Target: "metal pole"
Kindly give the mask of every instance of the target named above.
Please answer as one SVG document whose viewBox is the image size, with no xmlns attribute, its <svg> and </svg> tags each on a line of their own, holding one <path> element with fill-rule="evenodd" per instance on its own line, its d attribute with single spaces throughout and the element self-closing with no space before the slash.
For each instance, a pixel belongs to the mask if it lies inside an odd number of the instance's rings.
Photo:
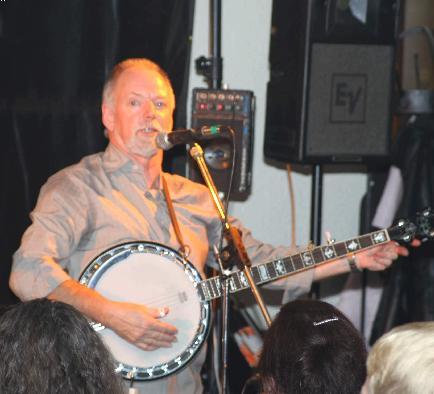
<svg viewBox="0 0 434 394">
<path fill-rule="evenodd" d="M 310 233 L 310 237 L 314 245 L 321 245 L 322 219 L 322 191 L 323 177 L 322 168 L 320 164 L 315 164 L 313 168 L 312 178 L 311 201 Z M 312 286 L 311 294 L 314 298 L 318 299 L 320 295 L 320 287 L 319 283 L 314 283 Z"/>
<path fill-rule="evenodd" d="M 211 75 L 211 88 L 216 89 L 220 89 L 222 84 L 222 69 L 221 46 L 221 0 L 211 0 L 211 43 L 211 51 L 212 57 L 211 68 L 212 66 Z"/>
<path fill-rule="evenodd" d="M 267 326 L 271 326 L 271 319 L 261 295 L 258 290 L 250 271 L 250 265 L 251 263 L 243 246 L 240 233 L 237 229 L 229 224 L 224 207 L 219 197 L 213 180 L 210 174 L 204 158 L 204 153 L 199 144 L 195 143 L 190 150 L 190 154 L 197 163 L 204 180 L 208 188 L 217 212 L 218 212 L 225 232 L 232 242 L 238 257 L 239 263 L 244 267 L 238 267 L 244 274 L 249 284 L 254 297 L 262 313 Z M 221 355 L 222 361 L 221 379 L 222 393 L 228 394 L 227 363 L 227 340 L 228 318 L 228 299 L 229 293 L 226 287 L 223 292 L 222 324 L 222 339 L 221 343 L 222 347 Z M 222 269 L 222 278 L 226 282 L 224 276 L 224 272 Z"/>
</svg>

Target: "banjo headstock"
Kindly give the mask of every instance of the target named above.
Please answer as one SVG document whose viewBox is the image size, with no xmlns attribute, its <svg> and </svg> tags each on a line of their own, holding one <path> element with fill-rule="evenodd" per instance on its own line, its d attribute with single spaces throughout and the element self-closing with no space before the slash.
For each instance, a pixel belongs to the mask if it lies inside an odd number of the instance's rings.
<svg viewBox="0 0 434 394">
<path fill-rule="evenodd" d="M 408 243 L 416 238 L 424 242 L 430 239 L 434 239 L 434 214 L 431 208 L 429 207 L 417 212 L 413 221 L 406 219 L 400 219 L 397 224 L 388 230 L 391 239 Z"/>
</svg>

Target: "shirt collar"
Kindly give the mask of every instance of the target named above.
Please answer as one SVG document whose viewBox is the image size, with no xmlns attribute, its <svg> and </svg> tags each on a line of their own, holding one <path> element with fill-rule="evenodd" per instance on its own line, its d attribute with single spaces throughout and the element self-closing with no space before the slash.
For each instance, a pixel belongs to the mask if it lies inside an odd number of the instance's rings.
<svg viewBox="0 0 434 394">
<path fill-rule="evenodd" d="M 143 177 L 143 169 L 127 155 L 115 146 L 113 144 L 109 143 L 106 149 L 103 154 L 102 159 L 104 168 L 107 172 L 112 173 L 123 169 L 131 173 L 136 173 Z M 162 171 L 159 176 L 159 185 L 158 189 L 162 190 Z"/>
<path fill-rule="evenodd" d="M 115 172 L 123 167 L 128 165 L 132 167 L 134 163 L 131 158 L 130 158 L 117 148 L 113 145 L 110 142 L 103 154 L 102 159 L 103 165 L 105 170 L 109 172 Z"/>
</svg>

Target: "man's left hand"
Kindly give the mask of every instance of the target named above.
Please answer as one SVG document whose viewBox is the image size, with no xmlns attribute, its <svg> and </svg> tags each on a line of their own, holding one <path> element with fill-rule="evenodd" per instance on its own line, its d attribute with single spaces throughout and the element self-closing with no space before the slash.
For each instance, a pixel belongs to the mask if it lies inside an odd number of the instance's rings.
<svg viewBox="0 0 434 394">
<path fill-rule="evenodd" d="M 375 247 L 359 253 L 356 256 L 356 262 L 357 266 L 360 270 L 365 269 L 376 271 L 381 271 L 386 269 L 400 256 L 408 256 L 409 252 L 407 248 L 393 241 Z M 417 248 L 421 244 L 419 240 L 413 240 L 410 245 Z"/>
</svg>

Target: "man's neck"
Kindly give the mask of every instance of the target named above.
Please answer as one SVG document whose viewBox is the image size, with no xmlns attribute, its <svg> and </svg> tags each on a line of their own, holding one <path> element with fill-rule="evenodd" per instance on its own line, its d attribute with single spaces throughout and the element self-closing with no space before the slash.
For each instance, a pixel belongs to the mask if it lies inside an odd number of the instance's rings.
<svg viewBox="0 0 434 394">
<path fill-rule="evenodd" d="M 156 155 L 151 158 L 147 159 L 141 157 L 139 158 L 133 159 L 143 170 L 143 174 L 145 182 L 148 188 L 157 188 L 161 187 L 160 183 L 160 179 L 162 172 L 162 155 Z"/>
</svg>

